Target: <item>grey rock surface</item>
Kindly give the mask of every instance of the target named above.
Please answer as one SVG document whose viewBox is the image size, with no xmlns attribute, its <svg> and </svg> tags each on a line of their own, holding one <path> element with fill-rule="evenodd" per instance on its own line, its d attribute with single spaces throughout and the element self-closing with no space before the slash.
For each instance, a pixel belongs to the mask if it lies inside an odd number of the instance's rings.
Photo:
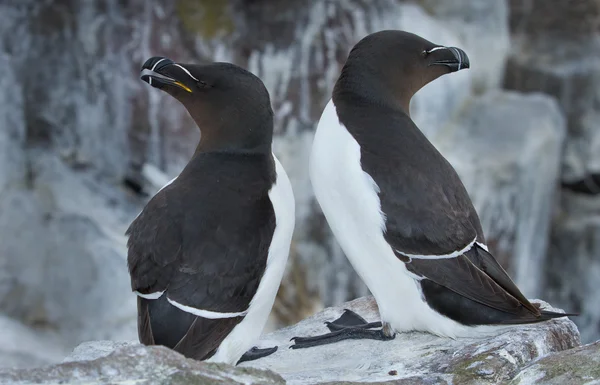
<svg viewBox="0 0 600 385">
<path fill-rule="evenodd" d="M 559 2 L 510 0 L 511 53 L 506 69 L 504 87 L 521 92 L 543 92 L 556 98 L 567 122 L 567 132 L 561 163 L 561 198 L 556 202 L 542 285 L 543 292 L 548 294 L 548 299 L 559 306 L 582 312 L 581 316 L 573 320 L 578 324 L 584 343 L 600 339 L 600 313 L 598 305 L 598 288 L 592 283 L 598 280 L 600 257 L 598 250 L 598 223 L 600 219 L 600 131 L 597 126 L 600 118 L 600 3 L 596 1 Z"/>
<path fill-rule="evenodd" d="M 0 368 L 31 368 L 51 364 L 56 362 L 57 358 L 64 356 L 69 352 L 69 348 L 55 331 L 49 330 L 42 330 L 31 328 L 5 316 L 0 316 Z"/>
<path fill-rule="evenodd" d="M 254 361 L 245 362 L 236 366 L 208 364 L 189 360 L 163 347 L 144 347 L 136 341 L 92 341 L 79 345 L 61 364 L 30 370 L 0 370 L 0 383 L 8 385 L 32 382 L 47 384 L 58 382 L 69 384 L 92 384 L 129 382 L 147 384 L 211 383 L 278 384 L 347 384 L 368 383 L 403 384 L 501 384 L 513 379 L 522 368 L 537 359 L 556 352 L 567 355 L 580 345 L 577 329 L 566 317 L 534 325 L 510 327 L 482 338 L 454 340 L 416 332 L 398 334 L 393 341 L 351 340 L 309 349 L 289 349 L 291 337 L 320 334 L 327 332 L 324 322 L 338 317 L 346 309 L 351 309 L 371 321 L 378 320 L 377 307 L 372 297 L 364 297 L 333 308 L 329 308 L 293 326 L 264 335 L 258 346 L 279 346 L 277 352 L 270 356 Z M 575 353 L 590 362 L 594 360 L 583 353 Z M 541 303 L 542 307 L 557 310 L 540 301 L 533 301 Z"/>
<path fill-rule="evenodd" d="M 558 353 L 550 354 L 526 366 L 509 384 L 512 385 L 562 385 L 566 384 L 573 385 L 595 385 L 600 384 L 600 341 Z"/>
<path fill-rule="evenodd" d="M 600 288 L 597 284 L 600 273 L 600 199 L 596 196 L 587 196 L 565 191 L 561 197 L 560 209 L 554 214 L 552 229 L 552 239 L 549 249 L 549 260 L 545 270 L 546 279 L 545 289 L 548 299 L 559 306 L 578 311 L 581 315 L 573 318 L 581 333 L 582 341 L 589 342 L 597 340 L 600 335 Z M 566 279 L 566 277 L 578 277 L 578 279 Z"/>
<path fill-rule="evenodd" d="M 540 267 L 545 263 L 550 230 L 550 224 L 556 200 L 555 186 L 559 183 L 560 163 L 563 142 L 565 137 L 565 121 L 555 100 L 541 93 L 524 95 L 515 92 L 491 91 L 473 100 L 460 112 L 454 121 L 432 140 L 455 168 L 468 191 L 480 217 L 488 245 L 495 256 L 506 269 L 527 297 L 543 296 L 542 287 L 545 272 Z"/>
<path fill-rule="evenodd" d="M 463 43 L 463 47 L 469 55 L 470 61 L 474 64 L 470 70 L 473 79 L 472 86 L 475 93 L 481 93 L 491 89 L 496 89 L 501 86 L 505 64 L 505 60 L 508 56 L 510 48 L 509 19 L 509 8 L 507 0 L 488 1 L 474 0 L 459 0 L 455 1 L 435 0 L 415 0 L 426 12 L 432 15 L 444 25 L 451 29 Z"/>
<path fill-rule="evenodd" d="M 122 207 L 115 207 L 111 190 L 102 191 L 102 186 L 87 178 L 68 170 L 61 161 L 41 152 L 35 158 L 36 180 L 32 188 L 14 186 L 4 189 L 0 203 L 0 228 L 4 229 L 3 240 L 0 244 L 0 306 L 3 312 L 27 324 L 56 331 L 67 346 L 91 339 L 133 337 L 136 331 L 135 299 L 131 294 L 125 258 L 124 233 L 126 223 L 124 214 L 135 215 L 135 211 Z"/>
<path fill-rule="evenodd" d="M 82 343 L 75 348 L 67 357 L 62 360 L 63 363 L 70 362 L 89 361 L 108 356 L 114 351 L 121 348 L 135 346 L 139 346 L 140 344 L 138 340 L 124 341 L 100 340 L 90 341 Z"/>
<path fill-rule="evenodd" d="M 4 385 L 47 384 L 58 384 L 80 385 L 103 384 L 186 385 L 192 384 L 205 385 L 221 384 L 234 385 L 277 385 L 285 383 L 281 377 L 273 373 L 262 370 L 249 368 L 236 368 L 230 365 L 205 363 L 186 358 L 171 350 L 161 346 L 146 347 L 139 345 L 118 347 L 109 354 L 94 360 L 87 360 L 63 363 L 48 367 L 25 370 L 10 370 L 0 371 L 0 382 Z"/>
<path fill-rule="evenodd" d="M 124 232 L 127 224 L 139 211 L 142 204 L 115 181 L 128 162 L 125 149 L 126 115 L 130 113 L 126 89 L 130 75 L 124 75 L 131 60 L 130 52 L 111 48 L 112 32 L 102 33 L 128 23 L 106 14 L 99 19 L 100 23 L 92 23 L 89 17 L 94 17 L 95 4 L 89 3 L 79 8 L 75 2 L 40 2 L 24 0 L 0 2 L 0 64 L 5 68 L 0 83 L 0 215 L 0 312 L 24 324 L 23 329 L 7 329 L 10 338 L 28 340 L 25 330 L 33 329 L 32 333 L 48 331 L 57 336 L 56 347 L 69 348 L 87 339 L 135 337 L 135 299 L 131 296 L 125 258 Z M 43 355 L 45 362 L 57 362 L 63 354 L 44 355 L 44 349 L 25 343 L 20 348 L 30 347 L 30 355 Z M 1 366 L 14 365 L 7 360 L 2 360 Z"/>
<path fill-rule="evenodd" d="M 597 123 L 600 118 L 600 32 L 598 21 L 600 20 L 600 4 L 595 1 L 561 2 L 553 3 L 541 0 L 527 1 L 511 0 L 511 19 L 512 49 L 507 65 L 504 84 L 506 88 L 526 92 L 543 92 L 553 96 L 557 99 L 567 119 L 569 133 L 563 159 L 562 176 L 565 181 L 579 180 L 591 172 L 600 172 L 600 132 L 597 128 Z"/>
<path fill-rule="evenodd" d="M 329 308 L 293 326 L 267 334 L 261 339 L 261 346 L 279 345 L 277 352 L 263 359 L 242 363 L 238 366 L 269 369 L 281 375 L 290 384 L 344 383 L 342 381 L 373 382 L 393 380 L 399 383 L 436 383 L 437 378 L 448 383 L 463 384 L 495 384 L 511 379 L 523 365 L 546 354 L 572 348 L 580 345 L 579 336 L 576 326 L 567 317 L 534 325 L 512 327 L 482 339 L 448 339 L 417 332 L 397 334 L 394 340 L 384 342 L 369 340 L 350 340 L 328 345 L 306 349 L 287 349 L 291 345 L 290 338 L 297 336 L 312 336 L 329 332 L 323 322 L 335 320 L 346 309 L 353 310 L 370 322 L 379 320 L 377 306 L 372 297 L 364 297 L 336 307 Z M 536 301 L 546 306 L 544 302 Z"/>
</svg>

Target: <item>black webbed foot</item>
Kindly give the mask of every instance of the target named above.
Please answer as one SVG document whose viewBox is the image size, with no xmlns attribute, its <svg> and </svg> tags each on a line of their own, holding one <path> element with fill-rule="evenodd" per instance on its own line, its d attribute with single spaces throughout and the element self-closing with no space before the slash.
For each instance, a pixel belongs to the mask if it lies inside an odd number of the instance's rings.
<svg viewBox="0 0 600 385">
<path fill-rule="evenodd" d="M 364 329 L 377 328 L 382 326 L 381 322 L 373 322 L 369 323 L 362 317 L 356 313 L 348 309 L 344 309 L 344 313 L 337 319 L 332 322 L 324 322 L 330 331 L 337 331 L 347 327 L 353 327 L 360 328 Z"/>
<path fill-rule="evenodd" d="M 305 348 L 329 344 L 349 339 L 370 339 L 382 341 L 386 341 L 394 339 L 396 334 L 389 336 L 384 333 L 383 329 L 371 330 L 359 327 L 344 327 L 346 328 L 322 335 L 311 337 L 296 337 L 292 338 L 295 344 L 289 347 L 295 349 Z"/>
<path fill-rule="evenodd" d="M 272 354 L 276 352 L 278 348 L 277 346 L 269 348 L 262 348 L 254 347 L 247 351 L 239 360 L 236 365 L 242 362 L 256 360 L 267 356 Z"/>
<path fill-rule="evenodd" d="M 295 337 L 291 339 L 295 343 L 289 348 L 294 349 L 305 348 L 329 344 L 349 339 L 370 339 L 384 341 L 395 339 L 395 334 L 389 325 L 385 324 L 383 328 L 381 322 L 368 322 L 362 317 L 351 310 L 345 309 L 344 313 L 339 318 L 332 322 L 325 322 L 331 333 L 310 337 Z M 372 328 L 382 328 L 378 330 L 368 330 Z"/>
</svg>

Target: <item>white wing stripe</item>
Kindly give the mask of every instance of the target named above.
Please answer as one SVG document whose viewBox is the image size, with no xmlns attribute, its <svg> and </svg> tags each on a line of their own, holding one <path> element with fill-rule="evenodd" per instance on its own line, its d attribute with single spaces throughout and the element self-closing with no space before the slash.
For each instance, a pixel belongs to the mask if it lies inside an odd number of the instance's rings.
<svg viewBox="0 0 600 385">
<path fill-rule="evenodd" d="M 463 254 L 473 247 L 476 242 L 476 238 L 469 243 L 466 247 L 462 249 L 448 254 L 442 255 L 420 255 L 405 253 L 400 251 L 396 249 L 395 251 L 400 254 L 409 258 L 414 259 L 448 259 L 455 258 Z M 482 246 L 482 248 L 487 249 Z"/>
<path fill-rule="evenodd" d="M 134 293 L 138 296 L 146 299 L 153 300 L 160 298 L 164 292 L 164 291 L 147 294 L 144 294 L 137 291 L 134 291 Z"/>
<path fill-rule="evenodd" d="M 201 317 L 209 319 L 216 319 L 231 318 L 235 317 L 244 316 L 248 313 L 248 310 L 241 312 L 234 313 L 220 312 L 209 311 L 209 310 L 198 309 L 178 303 L 178 302 L 174 301 L 167 297 L 167 300 L 174 306 L 184 311 L 195 315 Z"/>
</svg>

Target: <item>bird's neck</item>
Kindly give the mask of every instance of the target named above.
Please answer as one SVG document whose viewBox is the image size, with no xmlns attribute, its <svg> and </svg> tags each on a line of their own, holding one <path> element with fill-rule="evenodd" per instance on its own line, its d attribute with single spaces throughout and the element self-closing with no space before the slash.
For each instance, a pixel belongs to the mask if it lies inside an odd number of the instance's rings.
<svg viewBox="0 0 600 385">
<path fill-rule="evenodd" d="M 347 65 L 342 70 L 341 74 L 334 87 L 333 93 L 334 97 L 339 96 L 351 96 L 365 101 L 363 102 L 384 106 L 398 111 L 410 117 L 410 102 L 414 93 L 411 87 L 394 87 L 386 82 L 386 77 L 369 68 L 361 68 L 357 65 Z"/>
<path fill-rule="evenodd" d="M 259 153 L 270 154 L 272 145 L 272 121 L 270 130 L 263 126 L 253 127 L 242 122 L 237 127 L 227 126 L 200 126 L 201 136 L 195 152 L 198 153 L 245 153 L 243 154 Z"/>
</svg>

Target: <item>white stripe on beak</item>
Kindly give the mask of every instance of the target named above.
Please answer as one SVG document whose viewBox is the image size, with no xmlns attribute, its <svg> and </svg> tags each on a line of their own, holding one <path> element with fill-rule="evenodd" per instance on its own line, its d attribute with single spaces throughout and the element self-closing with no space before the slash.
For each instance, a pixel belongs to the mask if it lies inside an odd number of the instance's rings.
<svg viewBox="0 0 600 385">
<path fill-rule="evenodd" d="M 155 63 L 155 64 L 151 69 L 151 70 L 153 73 L 155 69 L 159 63 L 167 59 L 165 58 L 163 58 L 161 59 Z M 150 76 L 149 81 L 149 85 L 152 85 L 152 79 Z"/>
</svg>

